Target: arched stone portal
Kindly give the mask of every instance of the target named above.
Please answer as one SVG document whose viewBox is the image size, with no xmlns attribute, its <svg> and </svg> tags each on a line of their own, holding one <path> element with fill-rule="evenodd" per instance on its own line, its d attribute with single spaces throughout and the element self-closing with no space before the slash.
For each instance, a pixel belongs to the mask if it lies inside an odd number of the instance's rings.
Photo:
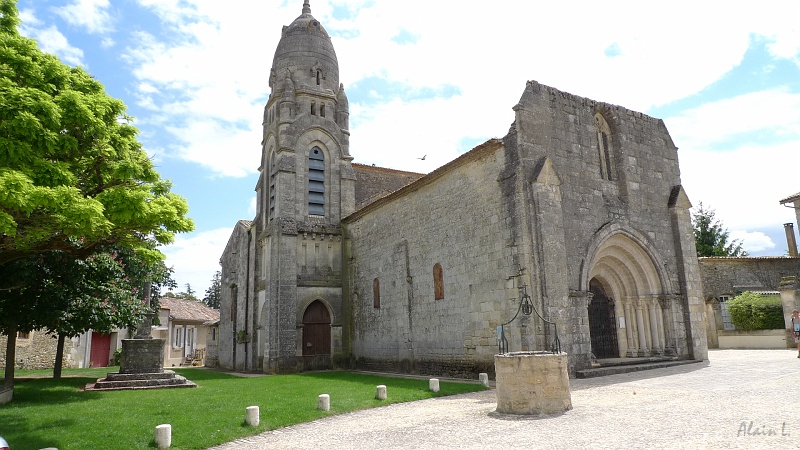
<svg viewBox="0 0 800 450">
<path fill-rule="evenodd" d="M 589 289 L 596 297 L 605 298 L 605 305 L 610 308 L 608 314 L 614 322 L 612 334 L 616 334 L 616 356 L 641 356 L 662 355 L 673 350 L 669 344 L 671 332 L 669 322 L 672 304 L 664 299 L 663 281 L 651 252 L 646 251 L 640 240 L 626 232 L 615 232 L 606 237 L 597 248 L 588 271 Z M 593 300 L 589 307 L 590 332 L 593 351 L 598 358 L 609 357 L 615 353 L 608 348 L 610 338 L 595 334 L 608 332 L 599 323 L 596 329 L 592 322 L 604 321 L 602 325 L 610 323 L 608 317 L 600 317 L 602 302 L 595 304 Z"/>
<path fill-rule="evenodd" d="M 331 319 L 330 314 L 326 306 L 320 300 L 314 300 L 306 309 L 303 316 L 302 346 L 303 364 L 303 370 L 314 370 L 329 369 L 331 366 Z"/>
</svg>

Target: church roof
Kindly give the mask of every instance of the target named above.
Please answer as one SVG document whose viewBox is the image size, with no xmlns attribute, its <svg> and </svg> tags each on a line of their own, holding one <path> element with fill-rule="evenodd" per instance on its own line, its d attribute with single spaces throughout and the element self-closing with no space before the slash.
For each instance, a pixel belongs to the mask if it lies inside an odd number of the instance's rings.
<svg viewBox="0 0 800 450">
<path fill-rule="evenodd" d="M 339 74 L 338 61 L 329 35 L 320 22 L 311 15 L 309 2 L 305 0 L 301 14 L 289 25 L 283 28 L 282 35 L 274 55 L 272 68 L 277 80 L 283 80 L 288 69 L 296 81 L 301 84 L 312 85 L 312 71 L 320 70 L 324 79 L 324 86 L 332 91 L 339 91 Z"/>
<path fill-rule="evenodd" d="M 173 320 L 201 323 L 211 323 L 219 320 L 220 316 L 219 311 L 211 308 L 199 301 L 166 297 L 162 297 L 159 301 L 161 309 L 169 310 L 169 317 Z"/>
</svg>

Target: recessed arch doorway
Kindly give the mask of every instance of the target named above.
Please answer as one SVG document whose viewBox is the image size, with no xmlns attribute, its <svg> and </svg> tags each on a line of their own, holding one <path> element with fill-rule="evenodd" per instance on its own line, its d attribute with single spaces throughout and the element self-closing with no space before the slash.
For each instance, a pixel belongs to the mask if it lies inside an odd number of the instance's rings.
<svg viewBox="0 0 800 450">
<path fill-rule="evenodd" d="M 314 370 L 329 369 L 331 366 L 331 318 L 330 313 L 324 303 L 318 299 L 308 305 L 303 315 L 302 345 L 303 367 L 304 370 Z"/>
<path fill-rule="evenodd" d="M 647 250 L 643 241 L 630 232 L 618 231 L 606 236 L 599 244 L 590 262 L 587 280 L 588 289 L 593 295 L 588 310 L 592 351 L 597 358 L 630 357 L 660 355 L 670 352 L 672 330 L 670 328 L 671 304 L 665 300 L 663 275 L 659 270 L 652 251 Z"/>
</svg>

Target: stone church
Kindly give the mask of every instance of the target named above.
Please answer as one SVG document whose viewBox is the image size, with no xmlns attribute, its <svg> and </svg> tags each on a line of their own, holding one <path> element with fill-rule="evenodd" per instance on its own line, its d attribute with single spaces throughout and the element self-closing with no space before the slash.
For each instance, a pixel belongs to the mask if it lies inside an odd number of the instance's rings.
<svg viewBox="0 0 800 450">
<path fill-rule="evenodd" d="M 591 359 L 664 355 L 702 360 L 707 358 L 702 291 L 689 211 L 691 205 L 681 185 L 677 149 L 662 121 L 622 107 L 584 98 L 531 81 L 524 86 L 510 131 L 503 139 L 491 139 L 427 175 L 353 163 L 349 147 L 349 106 L 331 39 L 305 2 L 300 16 L 283 29 L 269 77 L 271 92 L 264 110 L 262 152 L 255 219 L 238 221 L 221 258 L 223 286 L 220 328 L 219 365 L 239 371 L 287 372 L 340 367 L 462 376 L 492 371 L 500 324 L 510 351 L 549 349 L 556 338 L 569 357 L 569 373 L 591 366 Z M 518 314 L 524 296 L 537 314 Z"/>
</svg>

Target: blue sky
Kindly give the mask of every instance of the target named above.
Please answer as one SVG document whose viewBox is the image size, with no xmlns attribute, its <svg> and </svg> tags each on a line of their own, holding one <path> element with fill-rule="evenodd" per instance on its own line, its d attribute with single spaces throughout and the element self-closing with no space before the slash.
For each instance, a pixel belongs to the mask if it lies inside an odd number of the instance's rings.
<svg viewBox="0 0 800 450">
<path fill-rule="evenodd" d="M 752 255 L 781 255 L 787 253 L 782 223 L 795 222 L 794 211 L 778 204 L 779 200 L 800 191 L 800 30 L 800 1 L 580 1 L 311 0 L 312 14 L 323 23 L 333 40 L 350 103 L 351 152 L 356 162 L 427 173 L 489 138 L 504 136 L 513 120 L 513 110 L 528 79 L 595 100 L 621 105 L 664 120 L 679 151 L 682 181 L 692 203 L 709 206 Z M 188 201 L 198 229 L 163 249 L 182 289 L 187 282 L 200 294 L 207 288 L 235 221 L 254 217 L 263 107 L 269 95 L 268 76 L 281 28 L 301 14 L 302 0 L 19 0 L 23 33 L 70 65 L 81 65 L 103 83 L 111 95 L 124 100 L 140 132 L 140 139 L 162 173 Z"/>
</svg>

